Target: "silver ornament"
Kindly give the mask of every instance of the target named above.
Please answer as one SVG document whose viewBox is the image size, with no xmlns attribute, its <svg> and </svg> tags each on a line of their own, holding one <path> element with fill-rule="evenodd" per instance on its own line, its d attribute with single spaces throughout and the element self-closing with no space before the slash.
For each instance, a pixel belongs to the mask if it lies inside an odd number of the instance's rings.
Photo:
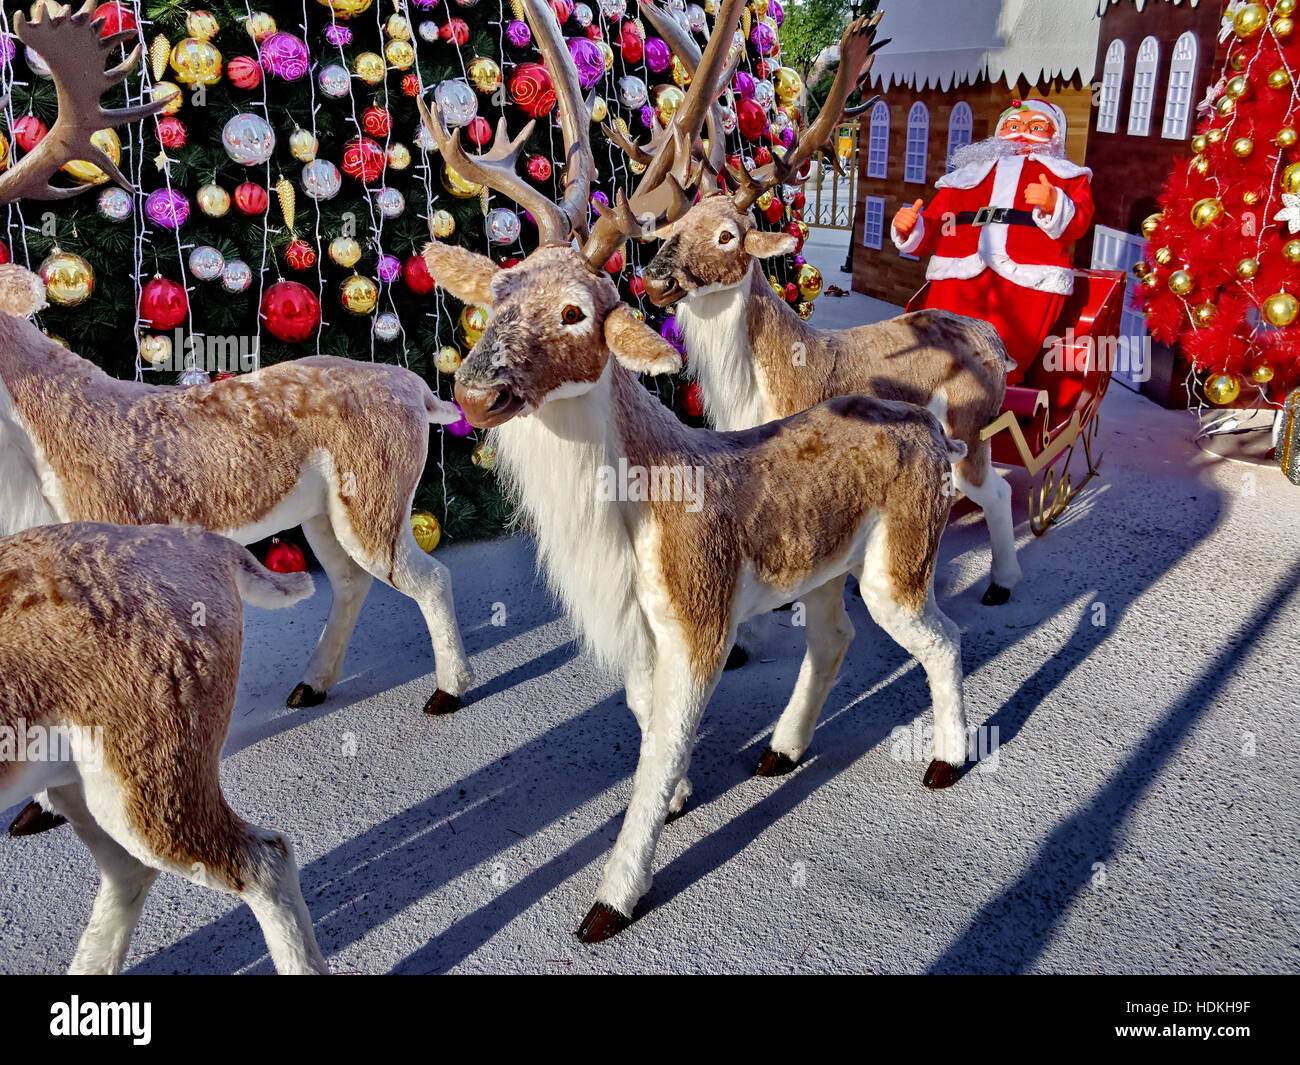
<svg viewBox="0 0 1300 1065">
<path fill-rule="evenodd" d="M 335 98 L 340 98 L 348 95 L 350 90 L 350 75 L 344 67 L 338 64 L 330 64 L 322 68 L 318 76 L 318 82 L 323 93 L 327 96 Z"/>
<path fill-rule="evenodd" d="M 119 187 L 114 186 L 103 190 L 98 197 L 97 210 L 100 215 L 112 221 L 121 221 L 131 216 L 133 208 L 132 197 L 127 191 Z"/>
<path fill-rule="evenodd" d="M 189 270 L 196 278 L 202 281 L 208 281 L 213 280 L 221 276 L 225 263 L 224 257 L 216 248 L 209 246 L 198 246 L 192 250 L 188 259 Z"/>
<path fill-rule="evenodd" d="M 612 21 L 623 17 L 627 9 L 626 0 L 599 0 L 599 6 L 602 13 L 606 19 Z"/>
<path fill-rule="evenodd" d="M 576 3 L 573 9 L 573 17 L 581 27 L 585 28 L 591 25 L 594 16 L 590 7 L 584 3 Z"/>
<path fill-rule="evenodd" d="M 393 312 L 384 312 L 376 317 L 373 326 L 374 335 L 381 341 L 391 341 L 397 338 L 401 331 L 400 318 Z"/>
<path fill-rule="evenodd" d="M 466 126 L 476 116 L 478 104 L 476 94 L 464 79 L 447 79 L 438 84 L 434 93 L 436 106 L 448 129 Z"/>
<path fill-rule="evenodd" d="M 49 66 L 41 56 L 30 47 L 26 47 L 24 51 L 27 62 L 30 68 L 39 76 L 45 78 L 50 78 L 52 75 Z"/>
<path fill-rule="evenodd" d="M 276 142 L 275 134 L 268 122 L 260 116 L 250 113 L 236 114 L 226 123 L 222 133 L 222 142 L 227 153 L 234 162 L 248 166 L 264 164 L 271 156 Z"/>
<path fill-rule="evenodd" d="M 630 108 L 639 108 L 645 105 L 648 99 L 648 91 L 645 81 L 635 75 L 628 75 L 619 79 L 617 85 L 619 99 L 623 106 Z"/>
<path fill-rule="evenodd" d="M 211 380 L 208 373 L 196 367 L 190 367 L 183 373 L 179 379 L 178 384 L 183 387 L 191 387 L 210 384 Z"/>
<path fill-rule="evenodd" d="M 699 34 L 707 34 L 707 21 L 705 12 L 699 5 L 693 4 L 688 4 L 686 10 L 686 14 L 689 26 L 692 32 Z"/>
<path fill-rule="evenodd" d="M 492 243 L 506 245 L 512 244 L 519 238 L 521 227 L 519 216 L 512 210 L 505 208 L 494 208 L 487 214 L 486 225 L 488 237 Z"/>
<path fill-rule="evenodd" d="M 240 260 L 231 260 L 226 262 L 221 274 L 222 285 L 225 290 L 232 293 L 239 293 L 244 291 L 251 285 L 252 277 L 252 271 L 246 263 Z"/>
<path fill-rule="evenodd" d="M 429 21 L 424 21 L 419 24 L 418 29 L 419 36 L 425 41 L 429 43 L 435 43 L 439 38 L 439 28 L 436 23 Z"/>
<path fill-rule="evenodd" d="M 301 185 L 305 192 L 313 199 L 318 201 L 331 199 L 339 193 L 342 183 L 342 176 L 337 166 L 330 161 L 322 158 L 317 158 L 304 165 L 301 175 Z"/>
<path fill-rule="evenodd" d="M 385 187 L 378 190 L 375 195 L 375 203 L 385 218 L 392 219 L 401 215 L 405 207 L 405 199 L 401 192 L 391 187 Z"/>
</svg>

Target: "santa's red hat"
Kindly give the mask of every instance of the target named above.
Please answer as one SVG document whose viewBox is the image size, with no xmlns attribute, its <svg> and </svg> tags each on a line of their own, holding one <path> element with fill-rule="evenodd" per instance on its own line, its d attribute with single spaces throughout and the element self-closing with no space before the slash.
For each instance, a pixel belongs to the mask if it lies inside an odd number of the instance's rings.
<svg viewBox="0 0 1300 1065">
<path fill-rule="evenodd" d="M 1015 115 L 1022 115 L 1026 112 L 1037 112 L 1049 117 L 1055 125 L 1058 135 L 1063 141 L 1067 134 L 1067 119 L 1064 111 L 1056 105 L 1042 99 L 1014 100 L 1009 108 L 1001 114 L 994 135 L 1000 135 L 1004 123 L 1011 117 Z"/>
</svg>

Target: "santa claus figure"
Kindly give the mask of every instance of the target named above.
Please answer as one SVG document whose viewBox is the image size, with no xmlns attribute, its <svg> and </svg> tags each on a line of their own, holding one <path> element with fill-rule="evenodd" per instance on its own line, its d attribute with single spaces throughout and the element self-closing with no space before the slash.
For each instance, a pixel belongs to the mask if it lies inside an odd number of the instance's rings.
<svg viewBox="0 0 1300 1065">
<path fill-rule="evenodd" d="M 1017 384 L 1037 357 L 1074 284 L 1069 249 L 1091 224 L 1095 212 L 1090 189 L 1091 171 L 1065 158 L 1066 117 L 1059 107 L 1042 100 L 1016 101 L 1001 115 L 993 138 L 965 146 L 953 154 L 954 170 L 936 183 L 938 193 L 927 208 L 922 200 L 900 210 L 893 219 L 892 238 L 900 251 L 919 256 L 932 255 L 926 271 L 930 284 L 923 305 L 983 319 L 996 327 L 1018 369 L 1009 372 L 1008 383 Z"/>
</svg>

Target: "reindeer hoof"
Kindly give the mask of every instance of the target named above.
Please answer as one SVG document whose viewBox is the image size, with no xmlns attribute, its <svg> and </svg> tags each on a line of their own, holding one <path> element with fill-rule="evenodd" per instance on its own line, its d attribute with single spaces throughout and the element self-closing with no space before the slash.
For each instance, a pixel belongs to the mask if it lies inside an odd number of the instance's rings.
<svg viewBox="0 0 1300 1065">
<path fill-rule="evenodd" d="M 1005 604 L 1009 601 L 1011 593 L 1009 589 L 1001 586 L 995 583 L 991 583 L 983 595 L 981 601 L 982 605 L 989 606 L 1000 606 Z"/>
<path fill-rule="evenodd" d="M 763 777 L 773 777 L 787 774 L 796 768 L 796 762 L 785 755 L 767 748 L 753 770 L 753 775 Z"/>
<path fill-rule="evenodd" d="M 462 705 L 461 697 L 452 695 L 438 688 L 423 709 L 424 713 L 433 716 L 444 716 L 456 712 Z"/>
<path fill-rule="evenodd" d="M 689 808 L 689 804 L 685 804 L 681 809 L 674 812 L 669 812 L 665 819 L 665 825 L 669 825 L 683 817 L 687 813 Z"/>
<path fill-rule="evenodd" d="M 961 767 L 957 766 L 935 759 L 930 764 L 925 773 L 924 782 L 925 787 L 936 790 L 946 788 L 957 782 L 961 774 Z"/>
<path fill-rule="evenodd" d="M 44 810 L 39 804 L 33 801 L 23 808 L 8 828 L 9 836 L 16 837 L 31 836 L 55 829 L 66 823 L 66 817 Z"/>
<path fill-rule="evenodd" d="M 585 917 L 576 934 L 581 941 L 587 943 L 596 943 L 609 939 L 626 928 L 632 923 L 631 918 L 625 916 L 609 905 L 602 903 L 596 903 Z"/>
<path fill-rule="evenodd" d="M 738 645 L 733 645 L 725 664 L 724 669 L 728 671 L 738 669 L 744 666 L 747 662 L 749 658 L 748 654 L 743 648 Z"/>
<path fill-rule="evenodd" d="M 327 693 L 318 691 L 306 683 L 300 683 L 287 699 L 286 704 L 289 708 L 295 709 L 312 707 L 319 705 L 325 701 Z"/>
</svg>

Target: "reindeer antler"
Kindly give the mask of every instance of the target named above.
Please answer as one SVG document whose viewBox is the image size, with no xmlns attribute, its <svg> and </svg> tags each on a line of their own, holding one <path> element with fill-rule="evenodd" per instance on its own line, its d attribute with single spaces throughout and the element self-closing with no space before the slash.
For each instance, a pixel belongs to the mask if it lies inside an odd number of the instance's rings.
<svg viewBox="0 0 1300 1065">
<path fill-rule="evenodd" d="M 139 44 L 123 62 L 106 70 L 104 65 L 110 54 L 135 35 L 128 31 L 100 37 L 103 20 L 94 18 L 95 0 L 89 0 L 75 15 L 68 6 L 56 10 L 40 5 L 30 22 L 20 11 L 15 17 L 15 33 L 19 40 L 39 54 L 48 65 L 57 92 L 58 112 L 56 122 L 39 144 L 10 171 L 0 176 L 0 203 L 9 203 L 19 199 L 60 200 L 85 192 L 87 185 L 61 187 L 50 184 L 50 178 L 69 161 L 93 163 L 124 188 L 134 189 L 111 159 L 90 140 L 92 133 L 159 113 L 173 96 L 129 107 L 105 109 L 100 102 L 104 94 L 122 81 L 141 56 Z"/>
<path fill-rule="evenodd" d="M 522 0 L 525 15 L 554 83 L 566 155 L 563 200 L 557 204 L 521 176 L 516 169 L 519 156 L 536 125 L 530 120 L 513 140 L 509 138 L 505 118 L 501 119 L 490 151 L 473 157 L 464 152 L 459 129 L 449 134 L 435 106 L 431 112 L 422 99 L 417 100 L 422 119 L 440 149 L 447 164 L 461 176 L 509 196 L 531 213 L 538 224 L 540 244 L 564 244 L 575 231 L 585 236 L 591 183 L 596 171 L 590 143 L 590 107 L 583 100 L 575 64 L 562 37 L 554 11 L 540 0 Z"/>
<path fill-rule="evenodd" d="M 722 0 L 704 55 L 669 16 L 655 8 L 653 0 L 643 0 L 641 9 L 692 75 L 686 97 L 661 135 L 654 136 L 648 148 L 621 136 L 612 139 L 626 151 L 629 143 L 636 153 L 628 153 L 647 167 L 630 198 L 620 193 L 614 206 L 603 209 L 582 252 L 592 270 L 600 270 L 615 248 L 630 236 L 645 236 L 663 222 L 676 220 L 691 207 L 689 191 L 705 179 L 706 170 L 695 162 L 702 128 L 735 68 L 727 59 L 735 28 L 739 23 L 745 0 Z M 711 129 L 710 157 L 723 145 L 720 128 Z"/>
<path fill-rule="evenodd" d="M 844 106 L 848 96 L 866 77 L 874 62 L 874 54 L 891 42 L 887 39 L 877 42 L 873 39 L 884 12 L 877 11 L 873 16 L 857 18 L 845 29 L 840 48 L 840 64 L 827 99 L 817 118 L 783 157 L 748 174 L 731 167 L 728 171 L 739 186 L 734 200 L 738 208 L 746 211 L 767 190 L 788 182 L 815 153 L 824 152 L 834 157 L 835 152 L 828 147 L 834 129 L 844 118 L 860 114 L 874 104 L 874 99 L 851 109 Z"/>
</svg>

